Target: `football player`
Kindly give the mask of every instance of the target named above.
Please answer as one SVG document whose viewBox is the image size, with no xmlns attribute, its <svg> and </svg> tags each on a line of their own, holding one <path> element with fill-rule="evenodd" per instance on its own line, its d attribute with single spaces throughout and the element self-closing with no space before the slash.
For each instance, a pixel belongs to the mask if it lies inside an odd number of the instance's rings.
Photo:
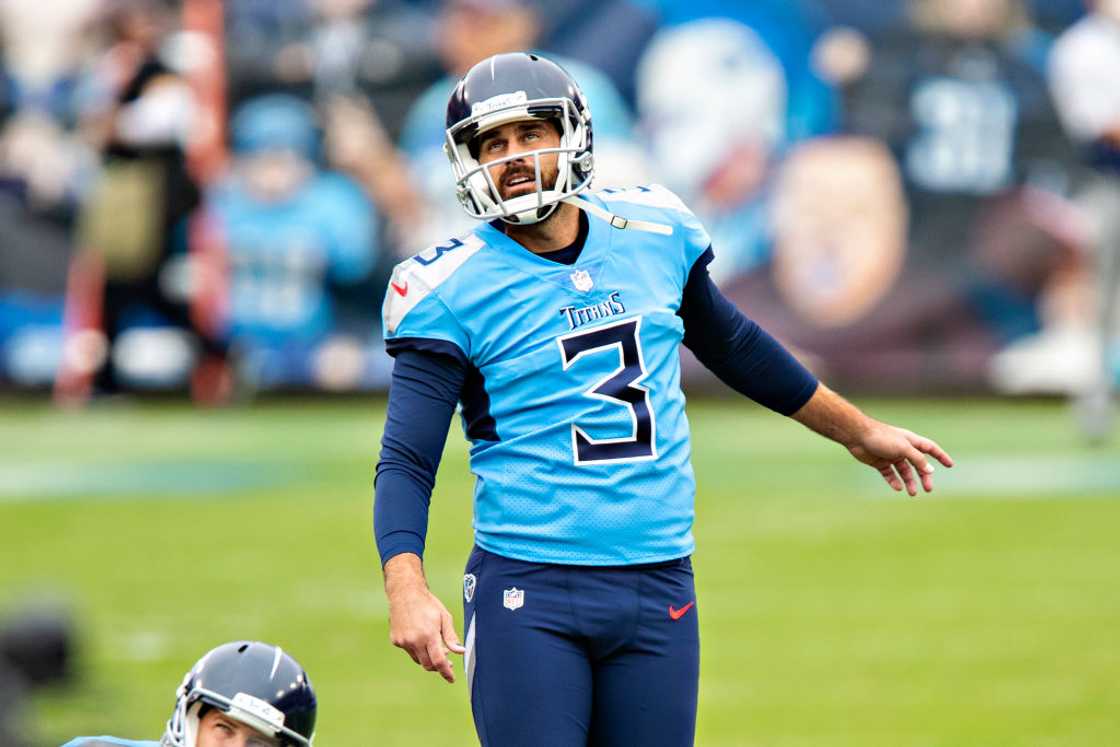
<svg viewBox="0 0 1120 747">
<path fill-rule="evenodd" d="M 176 694 L 176 703 L 160 742 L 123 740 L 113 737 L 80 737 L 63 747 L 311 747 L 318 703 L 311 682 L 301 666 L 279 647 L 259 642 L 240 641 L 223 644 L 206 653 L 186 675 Z"/>
<path fill-rule="evenodd" d="M 375 530 L 390 607 L 391 640 L 426 669 L 455 680 L 448 652 L 463 653 L 476 730 L 483 745 L 688 745 L 693 743 L 699 670 L 698 608 L 690 562 L 695 489 L 679 367 L 680 342 L 737 391 L 845 445 L 855 457 L 877 470 L 894 490 L 933 489 L 931 457 L 950 467 L 950 457 L 930 439 L 871 419 L 823 385 L 780 345 L 721 296 L 706 272 L 714 252 L 704 228 L 676 196 L 658 185 L 588 193 L 595 168 L 591 116 L 579 86 L 562 68 L 537 54 L 497 54 L 477 64 L 454 88 L 447 107 L 446 144 L 460 203 L 480 223 L 473 232 L 428 249 L 395 267 L 384 305 L 385 346 L 396 358 L 376 483 Z M 427 589 L 422 564 L 430 494 L 455 404 L 460 402 L 476 485 L 474 499 L 475 544 L 464 578 L 466 638 L 461 644 L 448 609 Z"/>
</svg>

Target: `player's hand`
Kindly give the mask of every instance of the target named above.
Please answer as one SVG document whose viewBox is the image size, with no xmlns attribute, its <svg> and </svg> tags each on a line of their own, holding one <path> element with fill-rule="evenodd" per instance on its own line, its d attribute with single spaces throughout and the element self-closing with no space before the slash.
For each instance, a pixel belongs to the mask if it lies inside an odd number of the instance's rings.
<svg viewBox="0 0 1120 747">
<path fill-rule="evenodd" d="M 919 482 L 926 493 L 933 491 L 934 466 L 928 457 L 932 457 L 946 467 L 953 467 L 953 460 L 936 442 L 907 430 L 872 420 L 870 425 L 857 442 L 848 447 L 853 456 L 860 461 L 876 469 L 892 489 L 900 492 L 904 487 L 910 496 L 917 495 Z"/>
<path fill-rule="evenodd" d="M 386 565 L 386 589 L 389 600 L 390 624 L 390 639 L 393 645 L 405 650 L 415 662 L 428 671 L 437 671 L 449 684 L 455 681 L 452 662 L 447 653 L 463 654 L 465 650 L 455 630 L 452 616 L 440 600 L 429 590 L 420 570 L 418 557 L 406 554 L 392 558 Z"/>
</svg>

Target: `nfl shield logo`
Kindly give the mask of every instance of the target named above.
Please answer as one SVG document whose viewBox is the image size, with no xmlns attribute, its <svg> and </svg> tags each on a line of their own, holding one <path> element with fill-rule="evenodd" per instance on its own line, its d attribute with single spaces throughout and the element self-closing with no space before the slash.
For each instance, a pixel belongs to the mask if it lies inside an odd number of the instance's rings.
<svg viewBox="0 0 1120 747">
<path fill-rule="evenodd" d="M 593 282 L 591 277 L 587 271 L 583 270 L 578 270 L 570 274 L 570 277 L 576 289 L 582 292 L 589 291 L 593 286 Z"/>
<path fill-rule="evenodd" d="M 524 603 L 524 590 L 520 590 L 515 587 L 504 590 L 503 604 L 507 609 L 516 610 L 522 607 Z"/>
<path fill-rule="evenodd" d="M 465 601 L 468 603 L 472 601 L 475 592 L 477 581 L 476 576 L 472 574 L 465 574 L 463 581 L 463 592 Z"/>
</svg>

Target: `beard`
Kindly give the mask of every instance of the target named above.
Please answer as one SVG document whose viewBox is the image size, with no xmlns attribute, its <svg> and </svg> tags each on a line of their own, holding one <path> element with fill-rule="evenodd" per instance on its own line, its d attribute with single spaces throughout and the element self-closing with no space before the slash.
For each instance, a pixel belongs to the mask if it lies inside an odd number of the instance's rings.
<svg viewBox="0 0 1120 747">
<path fill-rule="evenodd" d="M 535 193 L 536 189 L 536 170 L 531 159 L 527 165 L 511 165 L 502 175 L 498 187 L 499 194 L 502 200 L 508 200 L 513 198 Z M 554 188 L 558 180 L 558 170 L 555 155 L 548 164 L 542 157 L 541 168 L 541 180 L 542 190 L 548 190 Z M 512 180 L 525 178 L 529 180 L 513 185 L 509 185 Z"/>
</svg>

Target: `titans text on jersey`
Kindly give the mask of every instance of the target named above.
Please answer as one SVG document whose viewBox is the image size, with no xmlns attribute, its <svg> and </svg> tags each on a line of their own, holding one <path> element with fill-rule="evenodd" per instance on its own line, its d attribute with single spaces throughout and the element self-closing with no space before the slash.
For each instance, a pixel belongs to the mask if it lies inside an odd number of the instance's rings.
<svg viewBox="0 0 1120 747">
<path fill-rule="evenodd" d="M 560 311 L 565 317 L 569 325 L 569 329 L 574 329 L 587 323 L 626 313 L 626 308 L 621 299 L 621 292 L 615 291 L 608 296 L 607 300 L 593 305 L 578 307 L 570 305 L 563 307 Z M 572 273 L 573 283 L 577 282 L 576 273 Z M 580 282 L 591 282 L 588 280 Z"/>
</svg>

